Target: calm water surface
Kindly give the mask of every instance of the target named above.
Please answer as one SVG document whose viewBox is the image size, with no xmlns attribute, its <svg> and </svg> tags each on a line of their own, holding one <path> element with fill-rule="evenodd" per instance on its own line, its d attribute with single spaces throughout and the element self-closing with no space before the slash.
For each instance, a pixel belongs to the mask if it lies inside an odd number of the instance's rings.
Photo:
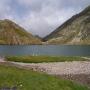
<svg viewBox="0 0 90 90">
<path fill-rule="evenodd" d="M 90 46 L 76 46 L 72 45 L 74 46 L 62 45 L 33 45 L 29 46 L 31 45 L 25 46 L 14 46 L 4 45 L 0 45 L 0 55 L 4 55 L 2 56 L 9 55 L 52 55 L 57 56 L 55 55 L 60 56 L 90 56 Z"/>
</svg>

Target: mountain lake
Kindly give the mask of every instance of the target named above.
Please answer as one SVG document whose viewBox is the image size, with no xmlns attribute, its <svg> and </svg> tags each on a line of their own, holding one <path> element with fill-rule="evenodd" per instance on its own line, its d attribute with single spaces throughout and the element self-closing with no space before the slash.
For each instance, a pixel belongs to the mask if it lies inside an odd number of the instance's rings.
<svg viewBox="0 0 90 90">
<path fill-rule="evenodd" d="M 0 45 L 0 55 L 2 56 L 15 55 L 19 56 L 17 55 L 33 55 L 34 56 L 39 55 L 43 55 L 58 56 L 90 56 L 90 46 L 89 45 L 83 46 L 85 45 L 79 46 L 81 45 L 20 45 L 22 46 L 18 45 L 13 46 L 15 45 L 12 46 L 8 45 Z"/>
</svg>

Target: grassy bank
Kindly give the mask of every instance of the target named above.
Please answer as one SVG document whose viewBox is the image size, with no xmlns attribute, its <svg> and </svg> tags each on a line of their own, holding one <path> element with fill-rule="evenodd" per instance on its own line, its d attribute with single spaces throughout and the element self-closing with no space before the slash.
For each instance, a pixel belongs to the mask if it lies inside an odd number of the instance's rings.
<svg viewBox="0 0 90 90">
<path fill-rule="evenodd" d="M 16 89 L 19 90 L 89 90 L 87 87 L 79 85 L 75 83 L 74 83 L 71 81 L 60 79 L 53 76 L 51 76 L 44 74 L 28 70 L 25 70 L 13 67 L 2 65 L 0 65 L 0 88 L 11 87 L 9 88 L 14 87 L 18 88 Z"/>
<path fill-rule="evenodd" d="M 9 56 L 5 58 L 7 59 L 5 60 L 18 62 L 31 63 L 36 63 L 49 62 L 58 62 L 71 61 L 82 61 L 86 60 L 80 57 L 65 57 L 67 56 L 63 57 L 65 56 L 58 57 L 60 56 Z"/>
</svg>

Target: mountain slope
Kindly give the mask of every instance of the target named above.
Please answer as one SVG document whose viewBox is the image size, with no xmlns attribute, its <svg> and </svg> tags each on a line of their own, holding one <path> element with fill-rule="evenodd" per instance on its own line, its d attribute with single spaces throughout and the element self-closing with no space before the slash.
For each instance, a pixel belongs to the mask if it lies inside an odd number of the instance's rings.
<svg viewBox="0 0 90 90">
<path fill-rule="evenodd" d="M 53 32 L 49 35 L 44 38 L 44 42 L 45 40 L 47 44 L 74 44 L 81 45 L 85 44 L 86 45 L 90 45 L 90 6 L 87 7 L 87 8 L 80 13 L 74 16 L 67 21 L 59 27 Z"/>
<path fill-rule="evenodd" d="M 37 38 L 35 37 L 31 34 L 26 31 L 21 27 L 15 23 L 7 19 L 3 20 L 0 20 L 0 44 L 16 45 L 21 45 L 36 44 L 41 44 L 41 41 Z"/>
</svg>

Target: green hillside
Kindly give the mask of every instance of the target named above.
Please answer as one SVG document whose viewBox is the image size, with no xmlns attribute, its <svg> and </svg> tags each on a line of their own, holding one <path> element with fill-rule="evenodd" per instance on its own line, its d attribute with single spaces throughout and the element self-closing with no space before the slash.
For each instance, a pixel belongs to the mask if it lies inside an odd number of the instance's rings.
<svg viewBox="0 0 90 90">
<path fill-rule="evenodd" d="M 21 45 L 36 44 L 41 44 L 41 42 L 38 38 L 34 37 L 30 32 L 29 34 L 26 30 L 25 32 L 25 29 L 24 29 L 15 23 L 7 19 L 3 20 L 0 20 L 0 44 L 15 45 Z"/>
</svg>

